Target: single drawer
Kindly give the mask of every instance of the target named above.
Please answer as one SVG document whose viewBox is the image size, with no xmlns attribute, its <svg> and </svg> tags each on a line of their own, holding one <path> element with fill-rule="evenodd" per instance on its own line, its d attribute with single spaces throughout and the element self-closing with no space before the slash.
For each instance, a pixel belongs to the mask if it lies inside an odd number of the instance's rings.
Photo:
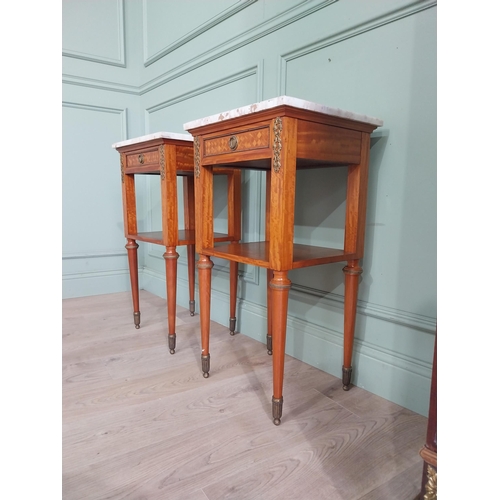
<svg viewBox="0 0 500 500">
<path fill-rule="evenodd" d="M 266 148 L 269 148 L 270 142 L 270 130 L 268 125 L 264 126 L 238 131 L 221 136 L 205 139 L 203 142 L 203 154 L 205 157 L 244 151 L 249 151 Z"/>
<path fill-rule="evenodd" d="M 156 149 L 142 152 L 134 153 L 130 153 L 126 155 L 126 168 L 147 167 L 155 166 L 159 166 L 159 152 L 157 148 Z"/>
</svg>

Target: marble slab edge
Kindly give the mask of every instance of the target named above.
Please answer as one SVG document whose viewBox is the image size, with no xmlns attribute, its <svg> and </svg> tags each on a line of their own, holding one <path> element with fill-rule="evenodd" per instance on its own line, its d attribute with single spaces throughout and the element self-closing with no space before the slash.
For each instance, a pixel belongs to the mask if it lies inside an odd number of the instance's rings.
<svg viewBox="0 0 500 500">
<path fill-rule="evenodd" d="M 300 109 L 304 109 L 351 120 L 370 124 L 379 127 L 383 125 L 383 121 L 373 117 L 323 105 L 297 98 L 288 96 L 281 96 L 238 108 L 188 122 L 183 125 L 184 130 L 189 130 L 215 123 L 247 115 L 279 106 L 286 105 Z"/>
<path fill-rule="evenodd" d="M 112 144 L 112 148 L 117 148 L 140 143 L 155 139 L 163 138 L 168 139 L 172 139 L 193 142 L 193 137 L 188 134 L 183 134 L 168 132 L 157 132 L 150 134 L 141 136 L 116 143 Z"/>
</svg>

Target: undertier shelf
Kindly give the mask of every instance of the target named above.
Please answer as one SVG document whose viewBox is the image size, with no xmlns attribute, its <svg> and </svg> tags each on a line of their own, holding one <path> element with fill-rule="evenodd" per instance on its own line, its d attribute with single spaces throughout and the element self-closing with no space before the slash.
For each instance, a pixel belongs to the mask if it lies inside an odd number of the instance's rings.
<svg viewBox="0 0 500 500">
<path fill-rule="evenodd" d="M 233 243 L 218 245 L 213 248 L 206 248 L 202 250 L 204 254 L 211 256 L 262 267 L 270 268 L 269 259 L 269 242 L 263 241 L 262 242 L 242 243 Z M 298 244 L 293 244 L 293 269 L 349 260 L 354 256 L 351 254 L 346 254 L 343 249 L 338 249 L 321 247 Z"/>
<path fill-rule="evenodd" d="M 128 236 L 131 239 L 162 245 L 164 245 L 164 243 L 162 231 L 155 231 L 151 232 L 141 232 L 136 234 L 132 234 Z M 195 230 L 179 230 L 178 235 L 178 245 L 188 245 L 195 244 Z M 214 233 L 214 238 L 216 242 L 230 241 L 229 235 L 225 233 Z"/>
</svg>

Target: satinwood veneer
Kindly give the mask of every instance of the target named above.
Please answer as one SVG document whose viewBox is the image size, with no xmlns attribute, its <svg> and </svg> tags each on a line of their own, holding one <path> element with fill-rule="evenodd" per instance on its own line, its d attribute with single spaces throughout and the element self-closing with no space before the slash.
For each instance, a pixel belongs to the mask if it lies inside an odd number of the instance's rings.
<svg viewBox="0 0 500 500">
<path fill-rule="evenodd" d="M 120 153 L 124 223 L 132 292 L 135 328 L 140 328 L 139 290 L 138 275 L 137 240 L 165 246 L 166 285 L 169 347 L 171 353 L 175 353 L 176 341 L 175 325 L 176 311 L 177 261 L 179 256 L 175 248 L 185 245 L 187 249 L 189 307 L 192 317 L 195 311 L 195 227 L 194 158 L 193 139 L 190 135 L 164 132 L 160 132 L 120 142 L 112 146 Z M 136 204 L 135 175 L 160 175 L 161 193 L 162 231 L 138 232 Z M 232 214 L 241 214 L 241 172 L 236 169 L 217 168 L 215 174 L 226 175 L 228 179 L 228 211 Z M 228 221 L 228 233 L 214 233 L 214 241 L 236 243 L 241 239 L 241 227 L 240 218 L 232 216 Z M 230 267 L 230 333 L 234 335 L 238 268 L 237 263 Z M 184 222 L 184 229 L 179 229 L 177 182 L 178 175 L 183 178 Z"/>
<path fill-rule="evenodd" d="M 351 364 L 359 277 L 362 271 L 359 260 L 363 257 L 370 142 L 370 133 L 382 124 L 381 120 L 285 96 L 186 123 L 183 128 L 194 136 L 195 154 L 196 238 L 196 250 L 199 255 L 200 312 L 203 374 L 207 378 L 210 367 L 209 348 L 211 257 L 223 258 L 235 263 L 244 263 L 268 268 L 268 326 L 267 349 L 273 356 L 273 385 L 272 412 L 274 424 L 279 425 L 282 417 L 284 364 L 288 296 L 291 284 L 287 274 L 293 269 L 345 261 L 345 289 L 343 387 L 347 390 L 351 382 L 352 368 Z M 294 244 L 294 222 L 296 169 L 347 167 L 348 173 L 346 203 L 345 238 L 343 248 L 326 248 Z M 266 237 L 264 242 L 215 244 L 217 240 L 213 228 L 213 176 L 215 167 L 223 165 L 234 168 L 263 170 L 267 172 L 266 215 Z"/>
</svg>

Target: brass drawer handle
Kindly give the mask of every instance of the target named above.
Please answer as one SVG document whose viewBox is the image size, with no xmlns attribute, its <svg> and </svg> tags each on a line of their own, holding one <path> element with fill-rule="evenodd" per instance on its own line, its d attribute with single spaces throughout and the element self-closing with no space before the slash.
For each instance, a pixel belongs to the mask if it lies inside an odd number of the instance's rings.
<svg viewBox="0 0 500 500">
<path fill-rule="evenodd" d="M 138 156 L 138 160 L 140 164 L 143 164 L 144 162 L 144 158 L 143 154 L 139 154 Z"/>
<path fill-rule="evenodd" d="M 233 151 L 235 151 L 237 149 L 238 145 L 238 140 L 237 136 L 234 136 L 234 135 L 230 137 L 229 142 L 229 148 Z"/>
</svg>

